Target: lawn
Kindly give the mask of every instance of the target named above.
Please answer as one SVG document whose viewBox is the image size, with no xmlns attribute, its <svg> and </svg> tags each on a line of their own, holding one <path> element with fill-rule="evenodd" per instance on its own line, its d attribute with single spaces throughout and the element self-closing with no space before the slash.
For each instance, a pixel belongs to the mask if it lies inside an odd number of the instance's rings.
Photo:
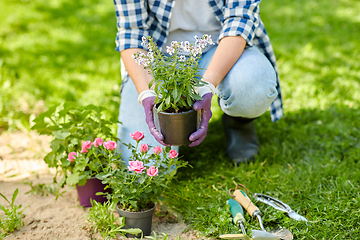
<svg viewBox="0 0 360 240">
<path fill-rule="evenodd" d="M 264 225 L 269 229 L 276 226 L 287 227 L 294 235 L 295 239 L 360 239 L 360 163 L 360 121 L 360 2 L 355 0 L 320 0 L 316 1 L 294 0 L 272 0 L 261 2 L 261 14 L 275 51 L 280 75 L 285 116 L 275 123 L 271 123 L 269 114 L 265 113 L 256 122 L 258 137 L 261 144 L 260 154 L 253 163 L 233 166 L 225 154 L 225 138 L 222 130 L 221 113 L 217 105 L 213 104 L 213 117 L 210 123 L 208 136 L 200 146 L 194 148 L 182 147 L 180 152 L 193 167 L 182 170 L 171 188 L 165 194 L 167 205 L 179 213 L 192 228 L 200 230 L 203 235 L 216 237 L 225 233 L 234 233 L 239 231 L 231 222 L 230 214 L 225 203 L 228 198 L 227 189 L 236 187 L 234 182 L 246 185 L 251 194 L 261 192 L 278 198 L 288 204 L 297 212 L 307 217 L 309 224 L 294 221 L 273 209 L 262 204 L 258 204 L 264 214 Z M 90 103 L 107 107 L 107 117 L 116 117 L 118 113 L 120 76 L 119 54 L 115 50 L 114 38 L 116 33 L 115 16 L 112 2 L 58 0 L 54 1 L 35 0 L 31 1 L 0 0 L 0 127 L 2 131 L 29 130 L 33 117 L 58 102 L 70 101 L 83 105 Z M 246 230 L 259 229 L 257 222 L 247 216 Z"/>
</svg>

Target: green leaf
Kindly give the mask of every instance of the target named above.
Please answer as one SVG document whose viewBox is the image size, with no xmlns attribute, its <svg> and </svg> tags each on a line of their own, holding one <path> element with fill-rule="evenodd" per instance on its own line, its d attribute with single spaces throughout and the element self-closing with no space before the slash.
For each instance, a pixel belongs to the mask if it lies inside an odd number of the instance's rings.
<svg viewBox="0 0 360 240">
<path fill-rule="evenodd" d="M 56 167 L 57 166 L 54 152 L 51 152 L 47 154 L 44 158 L 45 163 L 47 163 L 50 168 Z"/>
<path fill-rule="evenodd" d="M 10 204 L 11 204 L 5 196 L 1 193 L 0 192 L 0 196 L 1 196 Z"/>
<path fill-rule="evenodd" d="M 126 233 L 132 234 L 135 235 L 142 233 L 142 230 L 137 228 L 131 228 L 129 229 L 119 229 L 119 231 Z"/>
<path fill-rule="evenodd" d="M 81 175 L 78 180 L 78 183 L 76 183 L 80 186 L 84 186 L 86 184 L 87 180 L 86 176 L 82 175 Z"/>
<path fill-rule="evenodd" d="M 174 99 L 175 104 L 179 99 L 181 94 L 182 93 L 179 94 L 177 89 L 177 85 L 175 84 L 172 94 Z"/>
<path fill-rule="evenodd" d="M 64 140 L 70 135 L 72 134 L 70 132 L 62 131 L 56 131 L 54 132 L 53 133 L 53 134 L 57 139 Z"/>
<path fill-rule="evenodd" d="M 70 185 L 74 185 L 78 183 L 79 179 L 79 173 L 73 173 L 75 174 L 71 174 L 68 178 L 67 177 L 66 184 Z"/>
<path fill-rule="evenodd" d="M 170 177 L 172 177 L 176 175 L 177 171 L 176 169 L 172 170 L 170 173 Z"/>
<path fill-rule="evenodd" d="M 143 184 L 145 182 L 145 178 L 142 176 L 139 180 L 139 184 Z"/>
<path fill-rule="evenodd" d="M 170 95 L 168 95 L 165 100 L 165 104 L 168 105 L 170 104 L 171 99 Z"/>
<path fill-rule="evenodd" d="M 57 151 L 59 149 L 60 145 L 59 144 L 59 140 L 58 139 L 54 139 L 51 143 L 51 145 L 50 146 L 53 151 Z"/>
<path fill-rule="evenodd" d="M 13 206 L 15 201 L 16 196 L 17 198 L 18 192 L 18 187 L 14 192 L 12 198 L 11 206 Z"/>
</svg>

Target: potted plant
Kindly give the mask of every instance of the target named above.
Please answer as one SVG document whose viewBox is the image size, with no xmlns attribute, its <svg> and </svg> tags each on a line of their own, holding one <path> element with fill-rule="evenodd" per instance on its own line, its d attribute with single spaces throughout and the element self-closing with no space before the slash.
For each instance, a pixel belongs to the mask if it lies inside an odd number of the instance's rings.
<svg viewBox="0 0 360 240">
<path fill-rule="evenodd" d="M 178 153 L 169 147 L 162 148 L 160 145 L 153 148 L 149 145 L 140 143 L 144 137 L 143 133 L 138 131 L 130 135 L 136 142 L 135 146 L 130 143 L 125 145 L 133 151 L 128 165 L 119 163 L 120 159 L 108 159 L 107 169 L 97 175 L 97 178 L 102 179 L 104 184 L 112 190 L 106 194 L 109 199 L 116 203 L 116 207 L 119 215 L 125 217 L 125 228 L 140 228 L 145 236 L 150 235 L 151 231 L 151 222 L 155 207 L 155 202 L 166 188 L 175 175 L 178 168 L 186 166 L 187 163 L 178 158 Z"/>
<path fill-rule="evenodd" d="M 209 83 L 202 81 L 199 72 L 199 62 L 202 51 L 206 48 L 208 44 L 214 44 L 210 35 L 205 35 L 201 38 L 195 37 L 195 43 L 172 41 L 170 46 L 166 46 L 167 55 L 161 51 L 151 37 L 142 37 L 142 45 L 147 46 L 148 50 L 148 54 L 138 52 L 133 55 L 133 59 L 140 65 L 149 70 L 149 72 L 154 78 L 149 84 L 149 88 L 154 89 L 156 95 L 155 102 L 156 112 L 158 116 L 155 123 L 164 136 L 164 143 L 171 145 L 184 145 L 190 143 L 189 138 L 190 134 L 196 131 L 200 120 L 197 112 L 193 110 L 193 104 L 198 100 L 203 100 L 196 89 Z"/>
<path fill-rule="evenodd" d="M 105 188 L 105 185 L 97 178 L 95 176 L 103 172 L 107 168 L 107 164 L 115 159 L 120 159 L 121 154 L 116 151 L 117 146 L 116 142 L 111 140 L 105 141 L 100 138 L 95 138 L 94 142 L 88 141 L 83 142 L 81 150 L 68 153 L 67 163 L 62 165 L 63 171 L 70 172 L 67 179 L 66 183 L 70 185 L 76 185 L 80 205 L 84 207 L 92 207 L 91 199 L 101 203 L 106 201 L 105 195 L 96 195 L 97 192 L 105 192 L 110 190 Z"/>
<path fill-rule="evenodd" d="M 45 157 L 44 160 L 50 168 L 56 168 L 56 173 L 53 180 L 56 184 L 58 176 L 63 175 L 59 183 L 59 187 L 64 187 L 66 184 L 71 185 L 76 185 L 80 188 L 86 184 L 91 185 L 90 189 L 103 189 L 104 187 L 100 181 L 94 178 L 104 167 L 105 159 L 119 155 L 112 150 L 110 152 L 103 144 L 104 140 L 117 140 L 115 132 L 115 125 L 119 121 L 105 119 L 103 115 L 105 108 L 93 105 L 81 106 L 70 103 L 65 103 L 54 106 L 34 119 L 35 125 L 31 128 L 38 131 L 41 134 L 54 136 L 50 144 L 51 150 Z M 80 205 L 87 207 L 91 206 L 89 199 L 82 201 L 79 195 Z M 91 196 L 94 198 L 103 199 L 103 196 Z"/>
</svg>

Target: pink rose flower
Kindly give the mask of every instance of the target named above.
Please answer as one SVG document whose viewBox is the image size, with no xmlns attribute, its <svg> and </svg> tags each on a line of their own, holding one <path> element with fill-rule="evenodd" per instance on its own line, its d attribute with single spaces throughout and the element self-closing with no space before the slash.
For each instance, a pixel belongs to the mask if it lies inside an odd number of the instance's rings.
<svg viewBox="0 0 360 240">
<path fill-rule="evenodd" d="M 92 144 L 92 142 L 91 141 L 87 141 L 82 144 L 82 148 L 81 153 L 85 153 L 88 152 L 87 149 L 90 149 Z"/>
<path fill-rule="evenodd" d="M 169 153 L 169 157 L 172 158 L 176 158 L 178 156 L 178 152 L 177 154 L 176 150 L 170 150 Z"/>
<path fill-rule="evenodd" d="M 101 138 L 95 138 L 95 139 L 93 143 L 94 146 L 97 147 L 101 146 L 101 145 L 103 141 Z"/>
<path fill-rule="evenodd" d="M 147 153 L 149 151 L 149 147 L 148 144 L 141 144 L 140 148 L 140 152 L 145 153 Z"/>
<path fill-rule="evenodd" d="M 151 168 L 150 166 L 148 170 L 147 168 L 147 174 L 152 177 L 156 176 L 158 173 L 158 169 L 153 166 L 151 166 Z"/>
<path fill-rule="evenodd" d="M 138 141 L 143 139 L 144 138 L 144 134 L 143 132 L 135 131 L 134 134 L 129 133 L 131 134 L 130 135 L 134 140 Z"/>
<path fill-rule="evenodd" d="M 146 169 L 143 165 L 143 162 L 138 160 L 134 161 L 129 161 L 129 165 L 128 167 L 129 171 L 135 171 L 135 172 L 140 174 L 142 171 Z"/>
<path fill-rule="evenodd" d="M 159 155 L 162 151 L 162 147 L 160 146 L 158 146 L 153 149 L 154 154 Z"/>
<path fill-rule="evenodd" d="M 72 162 L 77 158 L 74 158 L 78 155 L 77 154 L 76 152 L 70 152 L 68 155 L 68 159 L 67 160 L 71 162 Z"/>
<path fill-rule="evenodd" d="M 113 150 L 118 147 L 117 146 L 116 142 L 109 140 L 111 141 L 104 142 L 103 145 L 107 150 Z"/>
</svg>

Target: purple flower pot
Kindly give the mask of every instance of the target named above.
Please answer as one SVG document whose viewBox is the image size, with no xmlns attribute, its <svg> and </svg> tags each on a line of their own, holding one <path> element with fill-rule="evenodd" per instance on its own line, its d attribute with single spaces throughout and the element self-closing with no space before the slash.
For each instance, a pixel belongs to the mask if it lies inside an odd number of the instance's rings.
<svg viewBox="0 0 360 240">
<path fill-rule="evenodd" d="M 100 203 L 104 203 L 107 200 L 105 195 L 96 195 L 97 192 L 108 192 L 111 190 L 109 189 L 104 190 L 104 189 L 106 185 L 102 184 L 101 180 L 98 179 L 94 177 L 92 177 L 86 181 L 85 185 L 81 186 L 80 187 L 77 183 L 76 186 L 80 205 L 86 208 L 92 207 L 90 200 L 91 199 L 92 199 Z"/>
</svg>

